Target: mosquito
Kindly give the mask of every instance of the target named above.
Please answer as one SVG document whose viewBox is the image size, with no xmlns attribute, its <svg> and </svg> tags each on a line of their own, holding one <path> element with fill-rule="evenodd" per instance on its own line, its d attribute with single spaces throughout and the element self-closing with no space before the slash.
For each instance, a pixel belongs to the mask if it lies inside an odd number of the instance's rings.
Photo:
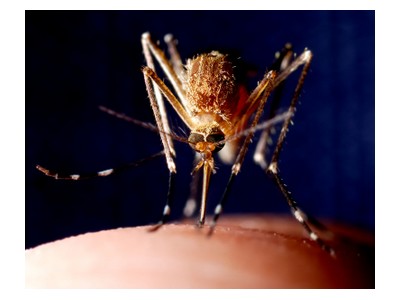
<svg viewBox="0 0 400 300">
<path fill-rule="evenodd" d="M 161 219 L 153 228 L 154 231 L 167 222 L 170 216 L 175 186 L 175 178 L 176 172 L 174 140 L 187 143 L 196 152 L 193 172 L 192 193 L 185 207 L 186 215 L 192 214 L 198 201 L 194 200 L 201 169 L 202 173 L 201 191 L 198 226 L 202 227 L 206 220 L 206 211 L 211 175 L 216 172 L 214 158 L 217 154 L 221 161 L 232 166 L 231 173 L 221 198 L 215 208 L 209 228 L 209 234 L 212 233 L 223 210 L 234 182 L 241 169 L 252 139 L 257 131 L 262 131 L 256 147 L 253 159 L 273 181 L 282 193 L 294 217 L 304 228 L 312 240 L 319 244 L 321 248 L 334 255 L 333 249 L 324 242 L 311 227 L 326 231 L 323 225 L 303 212 L 297 205 L 279 173 L 278 163 L 282 147 L 293 118 L 301 91 L 313 57 L 312 52 L 306 48 L 300 55 L 296 56 L 290 44 L 286 44 L 284 48 L 276 54 L 274 64 L 266 72 L 253 91 L 249 94 L 237 83 L 234 73 L 234 66 L 228 56 L 217 51 L 195 56 L 184 64 L 176 47 L 177 42 L 172 34 L 165 35 L 164 39 L 170 59 L 152 39 L 150 33 L 142 33 L 141 41 L 146 64 L 142 69 L 144 80 L 156 126 L 141 122 L 102 106 L 100 109 L 110 114 L 158 132 L 164 150 L 153 157 L 164 155 L 169 173 L 168 193 Z M 272 97 L 268 122 L 259 122 L 272 91 L 278 93 L 287 77 L 301 67 L 300 74 L 292 96 L 289 108 L 285 114 L 277 115 L 280 97 Z M 186 138 L 178 136 L 171 130 L 165 105 L 165 99 L 191 132 Z M 270 162 L 266 159 L 268 147 L 271 142 L 272 125 L 283 121 Z M 79 175 L 70 175 L 62 176 L 41 166 L 36 166 L 41 172 L 54 178 L 76 180 L 86 178 Z M 167 86 L 156 72 L 154 58 L 172 86 L 173 91 Z M 107 176 L 114 173 L 115 169 L 107 169 L 90 176 Z M 140 160 L 136 165 L 141 164 Z"/>
</svg>

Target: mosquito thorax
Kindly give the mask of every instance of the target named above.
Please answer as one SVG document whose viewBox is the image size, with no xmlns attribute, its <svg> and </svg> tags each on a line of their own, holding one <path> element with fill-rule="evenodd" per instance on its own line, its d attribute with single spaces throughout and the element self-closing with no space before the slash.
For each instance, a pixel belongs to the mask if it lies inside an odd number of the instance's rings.
<svg viewBox="0 0 400 300">
<path fill-rule="evenodd" d="M 188 138 L 189 143 L 192 148 L 199 153 L 203 153 L 209 151 L 215 153 L 220 151 L 225 145 L 224 141 L 225 137 L 224 133 L 218 127 L 210 128 L 205 127 L 203 128 L 198 128 L 197 130 L 193 130 L 190 134 Z"/>
<path fill-rule="evenodd" d="M 225 121 L 229 121 L 237 108 L 238 94 L 238 90 L 233 70 L 234 68 L 227 55 L 222 54 L 216 51 L 199 55 L 187 61 L 186 68 L 185 79 L 183 83 L 186 94 L 186 106 L 192 115 L 207 114 L 214 115 Z"/>
</svg>

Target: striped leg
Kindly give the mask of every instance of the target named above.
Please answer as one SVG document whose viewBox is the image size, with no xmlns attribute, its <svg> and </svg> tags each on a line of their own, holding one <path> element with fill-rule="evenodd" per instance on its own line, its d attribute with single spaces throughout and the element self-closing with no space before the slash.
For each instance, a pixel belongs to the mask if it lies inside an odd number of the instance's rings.
<svg viewBox="0 0 400 300">
<path fill-rule="evenodd" d="M 291 52 L 291 47 L 289 44 L 283 52 L 284 53 L 281 58 L 277 57 L 277 62 L 272 71 L 274 74 L 278 70 L 283 63 L 289 65 L 277 75 L 273 81 L 272 86 L 261 91 L 257 91 L 263 83 L 261 82 L 252 93 L 249 98 L 250 98 L 254 95 L 257 95 L 255 99 L 247 102 L 259 105 L 258 106 L 255 118 L 253 119 L 253 123 L 251 124 L 250 129 L 256 128 L 258 123 L 259 118 L 264 109 L 265 104 L 271 91 L 276 88 L 293 72 L 300 66 L 311 62 L 312 55 L 310 51 L 306 50 L 297 58 L 289 64 L 292 55 Z M 230 190 L 235 178 L 240 170 L 242 164 L 250 142 L 254 134 L 254 130 L 250 130 L 250 134 L 246 138 L 240 150 L 236 160 L 232 168 L 232 173 L 228 181 L 226 188 L 218 205 L 216 206 L 209 234 L 212 234 L 212 232 L 227 200 Z M 288 116 L 283 126 L 287 127 L 286 123 L 292 119 Z M 289 110 L 289 115 L 291 116 L 294 112 L 294 108 Z M 304 80 L 300 78 L 299 82 L 301 82 L 300 89 Z M 264 156 L 261 160 L 265 162 Z M 298 94 L 295 100 L 297 103 Z M 269 139 L 264 138 L 264 142 Z"/>
<path fill-rule="evenodd" d="M 291 65 L 295 64 L 299 65 L 304 64 L 301 74 L 293 95 L 289 110 L 291 113 L 284 123 L 281 130 L 276 147 L 273 153 L 270 164 L 265 168 L 261 163 L 260 165 L 265 170 L 267 174 L 271 176 L 282 193 L 291 209 L 292 214 L 300 224 L 304 227 L 310 238 L 312 240 L 318 243 L 321 248 L 333 256 L 335 255 L 334 250 L 323 241 L 309 225 L 313 225 L 321 228 L 322 224 L 309 217 L 298 207 L 286 185 L 283 181 L 279 174 L 278 163 L 279 158 L 286 135 L 287 134 L 289 125 L 292 124 L 292 119 L 304 81 L 310 66 L 312 55 L 307 49 L 305 52 L 290 65 L 281 72 L 280 76 L 284 76 L 281 74 L 291 74 Z M 261 155 L 260 152 L 255 154 Z"/>
<path fill-rule="evenodd" d="M 304 227 L 310 238 L 312 240 L 318 243 L 319 246 L 324 250 L 328 252 L 331 256 L 335 256 L 334 250 L 323 241 L 316 233 L 316 232 L 311 229 L 310 224 L 313 224 L 313 221 L 309 222 L 309 217 L 298 207 L 286 185 L 281 178 L 278 173 L 272 170 L 268 170 L 268 173 L 271 174 L 274 181 L 281 191 L 291 209 L 293 215 L 300 224 Z M 318 224 L 323 225 L 319 223 L 319 221 Z"/>
<path fill-rule="evenodd" d="M 183 90 L 182 84 L 176 72 L 180 70 L 181 61 L 175 46 L 175 41 L 171 35 L 167 35 L 165 39 L 169 47 L 169 51 L 172 58 L 172 64 L 167 60 L 163 51 L 153 42 L 149 33 L 142 34 L 142 46 L 147 66 L 143 68 L 144 79 L 151 106 L 164 150 L 168 169 L 169 169 L 169 185 L 166 204 L 160 221 L 152 229 L 152 231 L 156 230 L 162 226 L 169 218 L 175 186 L 176 165 L 174 160 L 175 154 L 171 131 L 169 125 L 165 108 L 163 96 L 167 99 L 177 113 L 191 130 L 193 127 L 190 117 L 184 107 L 185 101 L 185 93 Z M 174 89 L 178 96 L 178 99 L 164 83 L 155 72 L 155 66 L 153 60 L 153 55 L 156 60 L 170 81 Z"/>
<path fill-rule="evenodd" d="M 276 133 L 274 125 L 271 127 L 263 130 L 261 134 L 258 142 L 256 148 L 253 158 L 254 162 L 262 168 L 266 169 L 268 165 L 266 158 L 269 152 L 269 146 L 273 145 L 272 136 Z M 269 69 L 274 71 L 280 72 L 286 68 L 293 59 L 293 50 L 291 44 L 287 43 L 282 50 L 277 52 L 275 55 L 275 60 Z M 283 94 L 285 83 L 284 81 L 275 88 L 274 93 L 270 102 L 269 107 L 269 114 L 267 119 L 269 120 L 275 117 L 279 108 Z"/>
<path fill-rule="evenodd" d="M 176 74 L 179 81 L 179 76 L 181 76 L 184 72 L 183 64 L 179 53 L 176 47 L 177 42 L 174 38 L 172 34 L 169 34 L 165 35 L 164 40 L 168 47 L 169 56 L 170 56 L 171 63 Z"/>
<path fill-rule="evenodd" d="M 55 179 L 64 180 L 81 180 L 108 176 L 112 174 L 118 173 L 127 169 L 137 167 L 141 165 L 154 159 L 155 158 L 164 156 L 164 151 L 159 152 L 153 155 L 137 161 L 121 166 L 114 168 L 104 170 L 92 173 L 82 174 L 73 174 L 69 175 L 61 173 L 56 172 L 45 168 L 43 166 L 37 165 L 36 168 L 47 176 L 51 177 Z"/>
<path fill-rule="evenodd" d="M 201 172 L 192 172 L 192 180 L 190 186 L 190 193 L 189 197 L 186 202 L 184 207 L 183 214 L 186 218 L 190 218 L 193 217 L 195 212 L 199 205 L 200 199 L 200 193 L 199 193 L 201 190 L 200 186 L 201 180 Z M 196 152 L 193 167 L 194 168 L 197 166 L 201 159 L 201 155 Z"/>
<path fill-rule="evenodd" d="M 172 201 L 174 197 L 175 189 L 175 179 L 176 173 L 170 171 L 169 176 L 169 181 L 167 199 L 166 204 L 164 207 L 163 213 L 161 218 L 159 222 L 155 225 L 150 228 L 149 231 L 155 231 L 157 230 L 168 221 L 169 216 L 170 216 Z"/>
<path fill-rule="evenodd" d="M 236 158 L 235 162 L 232 167 L 232 172 L 220 201 L 214 210 L 214 214 L 212 222 L 210 226 L 209 235 L 211 235 L 215 227 L 217 221 L 222 212 L 227 199 L 234 181 L 240 170 L 242 165 L 249 146 L 254 135 L 254 131 L 249 131 L 245 138 Z M 264 78 L 252 93 L 249 97 L 248 103 L 251 105 L 257 105 L 257 109 L 253 120 L 250 126 L 250 128 L 256 127 L 264 109 L 265 104 L 274 86 L 274 81 L 276 77 L 276 71 L 271 71 L 266 74 Z"/>
</svg>

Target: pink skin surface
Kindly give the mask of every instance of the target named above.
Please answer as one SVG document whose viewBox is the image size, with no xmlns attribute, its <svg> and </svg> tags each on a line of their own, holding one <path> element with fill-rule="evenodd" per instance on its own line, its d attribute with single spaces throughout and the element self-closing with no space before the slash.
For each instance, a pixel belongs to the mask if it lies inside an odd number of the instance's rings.
<svg viewBox="0 0 400 300">
<path fill-rule="evenodd" d="M 302 228 L 293 218 L 276 216 L 244 215 L 246 216 L 227 216 L 222 219 L 211 237 L 207 236 L 208 226 L 200 229 L 193 225 L 194 222 L 165 225 L 155 232 L 149 232 L 150 226 L 116 229 L 84 234 L 45 244 L 26 251 L 26 288 L 32 288 L 374 288 L 374 235 L 344 226 L 332 226 L 334 232 L 347 236 L 346 240 L 333 239 L 326 241 L 336 250 L 336 257 L 332 257 L 314 242 L 308 239 Z"/>
</svg>

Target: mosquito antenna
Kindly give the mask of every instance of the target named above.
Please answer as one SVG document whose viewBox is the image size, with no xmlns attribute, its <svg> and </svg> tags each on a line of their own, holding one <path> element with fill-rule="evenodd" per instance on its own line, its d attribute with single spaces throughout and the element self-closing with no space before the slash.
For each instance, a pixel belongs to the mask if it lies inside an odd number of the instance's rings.
<svg viewBox="0 0 400 300">
<path fill-rule="evenodd" d="M 250 133 L 254 133 L 258 131 L 266 129 L 272 127 L 277 124 L 281 122 L 284 122 L 286 119 L 291 117 L 293 113 L 289 111 L 286 111 L 286 112 L 279 114 L 272 118 L 256 125 L 256 126 L 248 128 L 230 136 L 227 138 L 215 144 L 224 144 L 227 142 L 240 138 L 249 134 Z"/>
<path fill-rule="evenodd" d="M 292 112 L 286 110 L 286 112 L 279 114 L 274 117 L 259 124 L 239 132 L 215 144 L 221 145 L 233 140 L 243 137 L 252 132 L 252 133 L 269 128 L 279 123 L 284 121 L 292 116 Z M 144 122 L 133 118 L 103 106 L 99 106 L 100 110 L 118 118 L 142 127 L 157 133 L 160 133 L 160 130 L 153 124 L 148 122 Z M 187 144 L 194 144 L 184 137 L 179 136 L 171 132 L 163 132 L 170 136 L 175 140 Z"/>
<path fill-rule="evenodd" d="M 151 123 L 138 120 L 128 116 L 122 113 L 119 113 L 115 111 L 104 106 L 99 106 L 98 108 L 102 111 L 107 113 L 108 114 L 118 118 L 135 124 L 142 127 L 158 133 L 159 131 L 155 125 Z"/>
<path fill-rule="evenodd" d="M 128 116 L 122 113 L 117 112 L 113 110 L 103 106 L 99 106 L 99 109 L 104 112 L 118 118 L 142 127 L 156 133 L 160 133 L 161 132 L 172 137 L 174 140 L 188 144 L 192 144 L 187 140 L 187 138 L 179 136 L 171 132 L 167 132 L 161 131 L 157 128 L 157 126 L 153 124 L 148 122 L 144 122 Z"/>
</svg>

